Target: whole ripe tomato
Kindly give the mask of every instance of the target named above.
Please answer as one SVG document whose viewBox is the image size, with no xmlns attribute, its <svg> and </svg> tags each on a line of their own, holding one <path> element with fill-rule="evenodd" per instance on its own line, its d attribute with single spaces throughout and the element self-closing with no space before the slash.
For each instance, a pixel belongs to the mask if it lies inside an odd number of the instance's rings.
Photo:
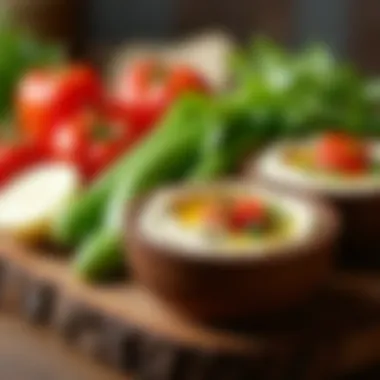
<svg viewBox="0 0 380 380">
<path fill-rule="evenodd" d="M 34 142 L 39 142 L 44 140 L 49 134 L 53 126 L 77 110 L 86 106 L 98 106 L 102 100 L 102 87 L 100 79 L 96 72 L 88 66 L 82 65 L 72 65 L 67 67 L 47 69 L 39 69 L 29 72 L 20 82 L 17 89 L 15 103 L 17 120 L 25 136 Z"/>
<path fill-rule="evenodd" d="M 368 168 L 369 162 L 369 156 L 367 147 L 365 143 L 359 139 L 342 133 L 327 133 L 320 138 L 316 145 L 315 156 L 317 166 L 325 170 L 353 174 L 363 172 Z"/>
<path fill-rule="evenodd" d="M 198 92 L 205 93 L 209 92 L 209 88 L 205 79 L 196 70 L 184 65 L 169 65 L 159 61 L 151 60 L 137 61 L 129 67 L 128 67 L 124 76 L 119 82 L 116 93 L 116 99 L 124 110 L 131 123 L 142 133 L 145 133 L 161 116 L 167 109 L 173 101 L 181 95 L 188 92 Z"/>
<path fill-rule="evenodd" d="M 109 165 L 135 141 L 131 137 L 129 126 L 122 120 L 116 116 L 111 114 L 102 114 L 89 110 L 80 110 L 57 125 L 52 133 L 48 146 L 51 158 L 60 161 L 69 162 L 77 166 L 86 179 L 90 180 L 94 178 Z"/>
</svg>

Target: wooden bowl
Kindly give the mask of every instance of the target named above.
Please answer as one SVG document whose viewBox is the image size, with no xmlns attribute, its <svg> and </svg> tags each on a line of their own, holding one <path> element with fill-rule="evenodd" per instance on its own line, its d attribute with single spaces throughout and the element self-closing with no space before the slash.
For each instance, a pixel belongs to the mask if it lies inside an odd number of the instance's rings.
<svg viewBox="0 0 380 380">
<path fill-rule="evenodd" d="M 330 274 L 333 264 L 333 255 L 338 223 L 334 210 L 322 202 L 309 198 L 303 197 L 301 202 L 306 202 L 316 214 L 319 225 L 307 241 L 268 256 L 248 255 L 236 257 L 222 257 L 216 253 L 203 256 L 191 254 L 191 249 L 176 249 L 153 243 L 140 232 L 138 218 L 143 207 L 151 197 L 136 203 L 126 217 L 126 257 L 136 280 L 178 311 L 196 319 L 207 321 L 221 321 L 254 316 L 261 317 L 269 314 L 287 310 L 307 300 L 322 285 Z M 277 190 L 270 189 L 277 194 Z"/>
<path fill-rule="evenodd" d="M 289 191 L 305 193 L 323 200 L 333 206 L 338 212 L 341 222 L 341 233 L 339 238 L 338 251 L 339 264 L 351 268 L 380 268 L 380 187 L 366 190 L 360 193 L 353 191 L 346 191 L 342 193 L 331 191 L 322 187 L 317 188 L 310 184 L 304 184 L 296 183 L 291 180 L 286 181 L 274 173 L 269 175 L 261 170 L 259 165 L 260 156 L 255 163 L 250 173 L 253 178 L 268 185 L 280 188 Z"/>
</svg>

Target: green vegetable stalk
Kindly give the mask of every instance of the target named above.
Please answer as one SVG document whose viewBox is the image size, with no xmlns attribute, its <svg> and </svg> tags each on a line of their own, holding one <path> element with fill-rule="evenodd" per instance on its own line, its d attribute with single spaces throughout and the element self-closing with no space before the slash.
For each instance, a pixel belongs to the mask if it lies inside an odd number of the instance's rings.
<svg viewBox="0 0 380 380">
<path fill-rule="evenodd" d="M 109 203 L 106 210 L 106 216 L 103 225 L 93 233 L 80 249 L 75 264 L 75 268 L 80 276 L 90 279 L 101 279 L 114 269 L 116 271 L 120 266 L 120 260 L 122 253 L 123 220 L 129 203 L 137 196 L 142 194 L 158 186 L 179 178 L 185 174 L 194 157 L 195 150 L 191 148 L 193 136 L 190 138 L 184 134 L 178 134 L 178 139 L 171 139 L 169 145 L 163 145 L 159 153 L 152 156 L 152 161 L 147 162 L 146 166 L 142 167 L 123 182 L 118 185 L 115 192 L 111 195 Z"/>
<path fill-rule="evenodd" d="M 107 206 L 104 224 L 94 232 L 79 250 L 75 263 L 75 269 L 80 276 L 91 280 L 98 280 L 107 277 L 109 273 L 120 268 L 122 253 L 123 220 L 129 203 L 136 197 L 158 186 L 184 177 L 196 158 L 196 150 L 203 132 L 203 125 L 189 124 L 178 125 L 178 130 L 170 132 L 165 139 L 160 139 L 150 152 L 146 160 L 140 162 L 128 172 L 122 174 L 123 181 L 116 187 L 116 191 L 112 193 Z"/>
<path fill-rule="evenodd" d="M 189 174 L 188 180 L 195 181 L 202 181 L 218 179 L 229 173 L 234 173 L 239 170 L 242 163 L 264 140 L 264 136 L 260 136 L 260 129 L 254 119 L 248 114 L 232 108 L 226 107 L 223 101 L 219 101 L 219 110 L 214 120 L 214 124 L 210 125 L 201 144 L 200 159 Z"/>
<path fill-rule="evenodd" d="M 193 146 L 197 144 L 203 132 L 202 115 L 209 111 L 208 101 L 204 98 L 191 97 L 183 99 L 179 102 L 156 130 L 131 152 L 128 152 L 113 166 L 87 191 L 70 205 L 57 219 L 54 227 L 55 239 L 62 244 L 74 246 L 81 242 L 101 225 L 109 199 L 119 184 L 124 183 L 138 182 L 143 174 L 149 171 L 149 176 L 153 178 L 171 174 L 170 170 L 164 170 L 175 157 L 166 158 L 173 144 L 178 143 L 185 146 L 184 154 L 193 156 L 188 159 L 195 159 Z M 160 166 L 161 160 L 165 162 Z M 188 138 L 189 144 L 185 144 Z M 183 138 L 185 143 L 181 143 Z"/>
</svg>

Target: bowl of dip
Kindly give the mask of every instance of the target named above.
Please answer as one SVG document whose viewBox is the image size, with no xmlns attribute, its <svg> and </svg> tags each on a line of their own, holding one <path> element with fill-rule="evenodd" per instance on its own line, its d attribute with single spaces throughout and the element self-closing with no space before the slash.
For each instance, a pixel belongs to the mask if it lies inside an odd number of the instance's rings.
<svg viewBox="0 0 380 380">
<path fill-rule="evenodd" d="M 187 186 L 162 189 L 151 194 L 135 205 L 126 217 L 126 254 L 136 280 L 150 291 L 180 312 L 197 319 L 206 320 L 222 320 L 264 315 L 288 309 L 310 298 L 324 283 L 331 271 L 338 224 L 335 211 L 322 202 L 296 194 L 285 192 L 257 183 L 228 182 L 204 186 Z"/>
<path fill-rule="evenodd" d="M 380 228 L 380 141 L 367 140 L 339 133 L 330 132 L 313 138 L 281 142 L 273 145 L 255 160 L 253 167 L 253 177 L 279 188 L 306 193 L 322 198 L 333 205 L 340 214 L 342 222 L 342 230 L 340 242 L 340 260 L 342 264 L 354 267 L 380 265 L 380 241 L 378 237 Z"/>
</svg>

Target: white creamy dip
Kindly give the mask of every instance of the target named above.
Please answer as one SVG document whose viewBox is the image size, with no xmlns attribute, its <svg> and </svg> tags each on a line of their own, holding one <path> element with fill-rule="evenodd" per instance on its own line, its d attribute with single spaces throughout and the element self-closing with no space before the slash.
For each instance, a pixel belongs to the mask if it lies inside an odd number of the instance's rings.
<svg viewBox="0 0 380 380">
<path fill-rule="evenodd" d="M 177 250 L 199 256 L 207 256 L 211 254 L 220 253 L 222 257 L 235 257 L 251 255 L 257 256 L 280 253 L 285 249 L 291 248 L 304 243 L 311 239 L 317 228 L 318 219 L 315 207 L 306 202 L 289 195 L 280 195 L 276 192 L 261 188 L 256 185 L 231 185 L 232 194 L 242 194 L 254 196 L 276 206 L 286 215 L 290 216 L 291 227 L 287 233 L 279 239 L 255 239 L 250 245 L 236 246 L 217 244 L 206 237 L 202 228 L 185 228 L 180 222 L 170 211 L 174 199 L 184 194 L 192 194 L 191 190 L 168 190 L 159 192 L 148 201 L 142 209 L 138 221 L 139 233 L 151 243 L 165 247 L 173 248 L 173 253 Z"/>
<path fill-rule="evenodd" d="M 276 144 L 268 149 L 258 158 L 254 164 L 254 171 L 261 177 L 301 190 L 309 190 L 323 193 L 327 195 L 346 196 L 364 196 L 380 190 L 380 173 L 376 174 L 370 173 L 359 176 L 361 177 L 340 176 L 338 177 L 330 175 L 317 175 L 313 172 L 304 170 L 296 166 L 291 165 L 284 159 L 286 150 L 292 147 L 311 145 L 312 141 L 308 140 L 301 142 L 287 141 Z M 371 144 L 369 151 L 371 156 L 374 161 L 380 161 L 380 143 L 376 142 Z"/>
</svg>

